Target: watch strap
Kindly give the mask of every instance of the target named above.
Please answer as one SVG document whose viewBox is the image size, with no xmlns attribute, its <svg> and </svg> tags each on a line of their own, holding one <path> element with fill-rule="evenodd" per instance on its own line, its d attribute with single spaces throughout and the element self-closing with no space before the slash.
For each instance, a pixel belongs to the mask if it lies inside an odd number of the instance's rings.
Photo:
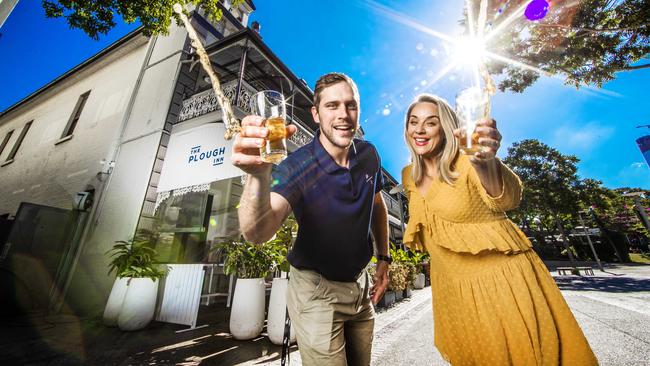
<svg viewBox="0 0 650 366">
<path fill-rule="evenodd" d="M 390 256 L 383 255 L 379 254 L 380 255 L 376 255 L 377 260 L 385 261 L 386 262 L 390 264 L 391 264 L 393 260 L 392 259 Z"/>
</svg>

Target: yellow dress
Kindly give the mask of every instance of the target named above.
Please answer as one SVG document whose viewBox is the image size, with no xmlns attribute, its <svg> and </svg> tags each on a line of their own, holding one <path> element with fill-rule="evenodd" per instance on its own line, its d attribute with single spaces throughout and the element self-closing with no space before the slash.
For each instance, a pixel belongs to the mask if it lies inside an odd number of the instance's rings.
<svg viewBox="0 0 650 366">
<path fill-rule="evenodd" d="M 485 190 L 466 156 L 460 155 L 454 169 L 460 174 L 453 186 L 436 180 L 423 197 L 411 178 L 410 165 L 402 170 L 402 180 L 409 202 L 410 217 L 404 237 L 404 243 L 412 249 L 425 250 L 430 253 L 430 268 L 434 323 L 434 343 L 445 359 L 453 365 L 598 365 L 597 361 L 579 326 L 546 267 L 532 249 L 529 240 L 505 215 L 505 211 L 517 206 L 521 196 L 521 183 L 518 177 L 500 162 L 503 180 L 503 192 L 497 197 L 491 197 Z"/>
</svg>

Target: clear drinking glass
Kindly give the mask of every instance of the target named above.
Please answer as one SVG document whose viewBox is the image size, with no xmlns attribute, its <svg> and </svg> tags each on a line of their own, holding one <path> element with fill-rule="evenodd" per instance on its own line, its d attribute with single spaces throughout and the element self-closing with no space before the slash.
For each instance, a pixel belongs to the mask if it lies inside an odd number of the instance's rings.
<svg viewBox="0 0 650 366">
<path fill-rule="evenodd" d="M 456 97 L 456 111 L 459 121 L 459 126 L 462 130 L 460 140 L 460 150 L 465 154 L 472 155 L 483 149 L 478 143 L 479 134 L 475 132 L 477 121 L 482 118 L 487 118 L 489 101 L 486 93 L 480 87 L 470 87 L 459 92 Z"/>
<path fill-rule="evenodd" d="M 284 97 L 280 92 L 269 90 L 261 91 L 253 95 L 250 104 L 252 113 L 265 118 L 265 126 L 269 131 L 264 144 L 260 149 L 260 155 L 263 161 L 271 163 L 277 164 L 286 158 L 287 154 L 286 135 L 286 105 Z"/>
</svg>

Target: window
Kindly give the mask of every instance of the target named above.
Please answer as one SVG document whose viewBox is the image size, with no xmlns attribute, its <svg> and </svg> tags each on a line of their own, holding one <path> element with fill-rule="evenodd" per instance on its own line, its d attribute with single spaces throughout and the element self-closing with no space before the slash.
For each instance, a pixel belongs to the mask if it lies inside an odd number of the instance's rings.
<svg viewBox="0 0 650 366">
<path fill-rule="evenodd" d="M 14 131 L 15 130 L 12 130 L 8 132 L 0 145 L 0 157 L 5 148 Z"/>
<path fill-rule="evenodd" d="M 85 92 L 87 93 L 82 94 L 79 98 L 68 123 L 61 137 L 64 138 L 72 135 L 79 119 L 85 104 L 89 96 L 90 91 Z"/>
<path fill-rule="evenodd" d="M 19 148 L 23 141 L 25 136 L 30 128 L 33 122 L 34 121 L 29 121 L 23 128 L 9 155 L 6 160 L 7 161 L 13 160 Z"/>
</svg>

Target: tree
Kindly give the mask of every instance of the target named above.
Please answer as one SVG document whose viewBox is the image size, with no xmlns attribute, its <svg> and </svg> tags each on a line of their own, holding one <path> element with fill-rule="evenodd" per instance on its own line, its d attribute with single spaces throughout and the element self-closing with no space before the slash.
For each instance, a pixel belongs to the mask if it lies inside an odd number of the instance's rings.
<svg viewBox="0 0 650 366">
<path fill-rule="evenodd" d="M 600 210 L 612 210 L 612 203 L 618 196 L 614 191 L 602 186 L 602 181 L 588 178 L 577 181 L 576 188 L 579 200 L 580 209 L 598 208 Z"/>
<path fill-rule="evenodd" d="M 176 20 L 178 25 L 182 24 L 173 11 L 172 6 L 176 3 L 183 5 L 193 5 L 197 7 L 201 7 L 209 18 L 215 21 L 219 21 L 223 15 L 219 4 L 220 0 L 96 0 L 41 0 L 47 17 L 65 17 L 70 27 L 80 29 L 93 39 L 97 40 L 101 34 L 107 34 L 116 24 L 114 18 L 117 14 L 127 23 L 138 21 L 142 24 L 144 35 L 167 34 L 173 16 Z M 231 0 L 232 6 L 236 7 L 245 0 Z"/>
<path fill-rule="evenodd" d="M 529 139 L 514 143 L 508 150 L 508 154 L 504 161 L 520 178 L 524 184 L 523 199 L 514 216 L 521 218 L 545 217 L 551 214 L 570 214 L 575 212 L 579 197 L 574 187 L 578 181 L 576 164 L 580 161 L 576 156 L 562 154 L 557 150 L 535 139 Z"/>
<path fill-rule="evenodd" d="M 576 212 L 578 206 L 579 196 L 575 188 L 576 184 L 579 180 L 576 173 L 579 159 L 571 155 L 564 155 L 555 149 L 537 140 L 529 139 L 515 143 L 508 150 L 508 154 L 504 161 L 521 179 L 524 187 L 522 200 L 518 209 L 512 213 L 512 218 L 517 221 L 525 227 L 532 228 L 531 221 L 536 222 L 538 231 L 537 238 L 543 243 L 548 233 L 552 233 L 555 228 L 560 232 L 563 246 L 572 261 L 574 254 L 569 245 L 564 223 L 571 219 L 572 214 Z M 555 236 L 550 237 L 555 243 Z"/>
<path fill-rule="evenodd" d="M 574 156 L 562 154 L 555 149 L 536 140 L 524 140 L 513 144 L 508 150 L 508 154 L 504 161 L 521 179 L 524 187 L 522 200 L 518 209 L 510 213 L 511 218 L 526 229 L 537 229 L 532 233 L 542 244 L 556 229 L 562 234 L 563 240 L 567 238 L 566 230 L 581 224 L 577 212 L 589 209 L 590 214 L 583 216 L 587 225 L 591 226 L 595 225 L 601 229 L 602 239 L 611 250 L 607 249 L 612 255 L 616 254 L 620 261 L 627 261 L 628 244 L 644 249 L 648 234 L 634 211 L 632 197 L 623 197 L 623 193 L 643 190 L 624 188 L 613 190 L 603 187 L 601 181 L 588 178 L 582 180 L 576 175 L 578 159 Z M 570 256 L 571 250 L 566 240 L 564 246 Z M 641 203 L 646 207 L 650 202 L 648 198 Z"/>
<path fill-rule="evenodd" d="M 647 211 L 650 206 L 650 191 L 637 188 L 633 189 L 625 187 L 613 190 L 614 194 L 610 210 L 604 212 L 605 218 L 605 222 L 609 224 L 613 229 L 628 234 L 633 234 L 648 237 L 648 232 L 645 228 L 636 210 L 633 198 L 622 195 L 629 192 L 635 192 L 639 191 L 643 192 L 646 198 L 641 200 L 642 205 Z"/>
<path fill-rule="evenodd" d="M 563 1 L 553 1 L 546 17 L 538 21 L 529 21 L 522 15 L 502 32 L 488 40 L 487 49 L 493 52 L 516 60 L 534 67 L 545 73 L 562 76 L 567 84 L 577 87 L 591 85 L 600 87 L 606 82 L 612 80 L 617 72 L 635 70 L 650 67 L 650 62 L 637 63 L 648 58 L 650 51 L 650 0 L 580 0 L 575 2 Z M 509 90 L 520 92 L 538 80 L 540 73 L 496 61 L 490 61 L 488 68 L 491 74 L 505 76 L 498 85 L 501 91 Z M 489 1 L 487 20 L 492 19 L 495 27 L 515 11 L 520 5 L 525 4 L 524 0 L 507 2 L 504 9 L 504 1 Z M 472 0 L 473 14 L 478 14 L 480 0 Z"/>
</svg>

